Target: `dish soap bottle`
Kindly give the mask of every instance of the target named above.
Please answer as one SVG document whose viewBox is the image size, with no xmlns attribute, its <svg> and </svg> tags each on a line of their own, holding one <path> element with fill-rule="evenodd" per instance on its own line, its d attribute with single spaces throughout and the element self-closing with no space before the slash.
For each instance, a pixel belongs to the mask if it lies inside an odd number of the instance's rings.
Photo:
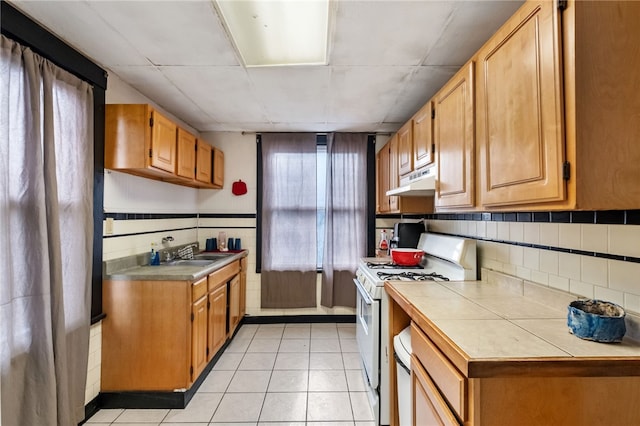
<svg viewBox="0 0 640 426">
<path fill-rule="evenodd" d="M 160 264 L 159 253 L 155 248 L 156 244 L 152 242 L 151 246 L 150 261 L 150 265 L 158 265 Z"/>
</svg>

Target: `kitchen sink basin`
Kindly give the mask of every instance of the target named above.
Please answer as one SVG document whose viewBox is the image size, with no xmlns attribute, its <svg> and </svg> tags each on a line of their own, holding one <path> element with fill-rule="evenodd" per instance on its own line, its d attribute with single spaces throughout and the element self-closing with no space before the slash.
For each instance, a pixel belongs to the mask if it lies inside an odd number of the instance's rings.
<svg viewBox="0 0 640 426">
<path fill-rule="evenodd" d="M 214 259 L 189 259 L 185 260 L 176 260 L 165 263 L 166 266 L 199 266 L 204 267 L 214 263 Z"/>
<path fill-rule="evenodd" d="M 219 260 L 233 255 L 236 253 L 204 253 L 202 254 L 194 255 L 194 259 L 201 260 Z"/>
</svg>

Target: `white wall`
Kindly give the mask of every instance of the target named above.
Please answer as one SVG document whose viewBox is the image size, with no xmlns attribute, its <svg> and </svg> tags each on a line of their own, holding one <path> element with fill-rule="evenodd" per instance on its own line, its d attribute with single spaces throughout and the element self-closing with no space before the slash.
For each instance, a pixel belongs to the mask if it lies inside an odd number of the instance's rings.
<svg viewBox="0 0 640 426">
<path fill-rule="evenodd" d="M 242 134 L 238 132 L 205 132 L 200 136 L 211 145 L 222 150 L 225 156 L 225 165 L 224 188 L 219 190 L 198 190 L 199 213 L 256 213 L 257 165 L 257 147 L 255 134 Z M 234 196 L 231 191 L 232 183 L 238 180 L 243 180 L 247 185 L 248 193 L 241 196 Z"/>
</svg>

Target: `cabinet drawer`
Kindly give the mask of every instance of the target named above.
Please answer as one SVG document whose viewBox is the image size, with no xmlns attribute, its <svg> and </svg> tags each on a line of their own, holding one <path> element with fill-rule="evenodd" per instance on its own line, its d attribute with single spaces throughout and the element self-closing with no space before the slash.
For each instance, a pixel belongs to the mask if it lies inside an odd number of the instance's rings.
<svg viewBox="0 0 640 426">
<path fill-rule="evenodd" d="M 411 336 L 412 352 L 419 360 L 440 391 L 444 396 L 449 404 L 462 420 L 467 420 L 466 396 L 467 388 L 467 380 L 465 376 L 460 373 L 446 357 L 416 325 L 412 322 L 411 327 Z"/>
<path fill-rule="evenodd" d="M 225 283 L 240 272 L 240 261 L 237 261 L 225 266 L 218 270 L 208 275 L 208 291 L 210 292 L 214 290 L 221 283 Z"/>
<path fill-rule="evenodd" d="M 191 291 L 192 291 L 192 301 L 196 301 L 207 293 L 207 278 L 203 278 L 193 283 Z"/>
<path fill-rule="evenodd" d="M 411 379 L 413 394 L 413 402 L 412 400 L 414 425 L 418 426 L 425 425 L 459 426 L 459 422 L 439 392 L 437 388 L 414 354 L 411 358 Z"/>
</svg>

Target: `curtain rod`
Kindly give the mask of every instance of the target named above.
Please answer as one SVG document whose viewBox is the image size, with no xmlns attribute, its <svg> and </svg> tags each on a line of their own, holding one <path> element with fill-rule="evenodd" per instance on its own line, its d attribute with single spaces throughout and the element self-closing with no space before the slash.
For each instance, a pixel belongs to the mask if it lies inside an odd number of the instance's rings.
<svg viewBox="0 0 640 426">
<path fill-rule="evenodd" d="M 387 133 L 383 132 L 346 132 L 349 133 L 367 133 L 368 135 L 381 136 L 390 136 L 393 134 L 388 132 Z M 242 135 L 260 135 L 263 133 L 273 133 L 271 132 L 240 131 Z M 317 135 L 326 135 L 329 133 L 325 132 L 272 132 L 275 133 L 314 133 Z M 339 133 L 337 132 L 329 132 L 332 133 Z"/>
</svg>

